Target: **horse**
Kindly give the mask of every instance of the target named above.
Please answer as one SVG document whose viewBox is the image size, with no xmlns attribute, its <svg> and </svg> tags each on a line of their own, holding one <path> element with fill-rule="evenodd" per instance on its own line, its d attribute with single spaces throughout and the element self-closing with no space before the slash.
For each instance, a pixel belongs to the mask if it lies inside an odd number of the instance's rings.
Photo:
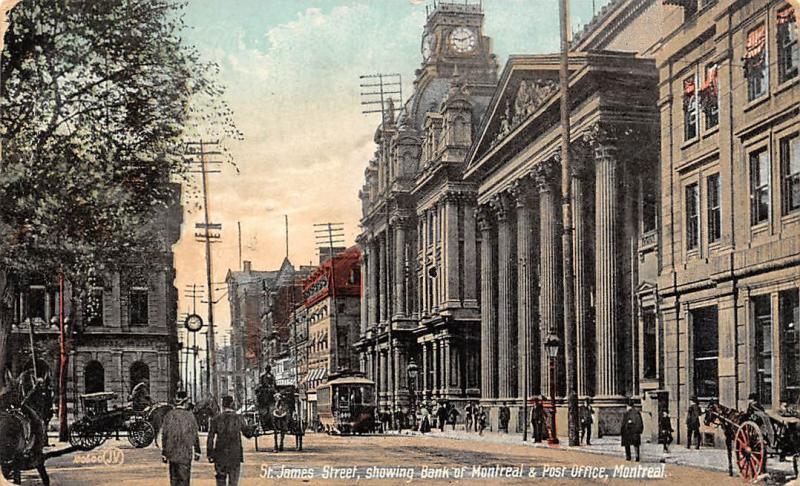
<svg viewBox="0 0 800 486">
<path fill-rule="evenodd" d="M 198 402 L 195 406 L 193 411 L 200 430 L 204 432 L 208 431 L 210 420 L 212 418 L 220 412 L 220 409 L 216 402 L 213 398 L 208 398 Z"/>
<path fill-rule="evenodd" d="M 282 394 L 277 393 L 275 402 L 277 403 L 272 411 L 272 419 L 274 443 L 274 451 L 276 452 L 284 450 L 284 439 L 289 427 L 289 407 L 287 406 L 286 399 Z"/>
<path fill-rule="evenodd" d="M 156 447 L 159 447 L 158 439 L 163 422 L 165 417 L 168 412 L 174 409 L 174 406 L 168 403 L 155 403 L 147 408 L 144 413 L 147 421 L 153 428 L 155 436 L 154 443 Z"/>
<path fill-rule="evenodd" d="M 733 441 L 736 433 L 740 425 L 748 419 L 748 414 L 731 408 L 726 407 L 718 403 L 714 402 L 709 405 L 705 412 L 704 422 L 707 427 L 713 425 L 721 428 L 724 432 L 728 463 L 728 471 L 730 476 L 734 476 L 732 460 Z"/>
</svg>

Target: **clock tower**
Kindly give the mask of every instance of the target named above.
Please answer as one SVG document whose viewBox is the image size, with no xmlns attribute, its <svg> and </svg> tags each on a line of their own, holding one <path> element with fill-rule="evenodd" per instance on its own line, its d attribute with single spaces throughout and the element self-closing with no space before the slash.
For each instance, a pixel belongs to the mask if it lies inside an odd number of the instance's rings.
<svg viewBox="0 0 800 486">
<path fill-rule="evenodd" d="M 480 3 L 439 1 L 435 3 L 433 9 L 428 11 L 428 16 L 421 43 L 422 67 L 418 72 L 418 79 L 425 76 L 443 77 L 452 76 L 458 65 L 457 73 L 470 79 L 494 82 L 498 68 L 496 60 L 491 50 L 491 39 L 483 34 L 484 15 Z"/>
<path fill-rule="evenodd" d="M 461 0 L 457 2 L 437 1 L 427 11 L 427 18 L 421 41 L 422 66 L 416 72 L 414 96 L 411 102 L 411 112 L 417 129 L 421 129 L 425 112 L 438 110 L 453 81 L 457 78 L 474 95 L 485 95 L 490 97 L 496 85 L 498 66 L 496 57 L 492 52 L 491 39 L 483 33 L 484 16 L 480 1 Z"/>
</svg>

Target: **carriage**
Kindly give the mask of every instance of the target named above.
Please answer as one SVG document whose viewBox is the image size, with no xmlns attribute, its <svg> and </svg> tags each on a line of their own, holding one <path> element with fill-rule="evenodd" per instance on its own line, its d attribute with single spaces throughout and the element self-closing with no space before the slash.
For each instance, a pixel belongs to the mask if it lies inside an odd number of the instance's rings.
<svg viewBox="0 0 800 486">
<path fill-rule="evenodd" d="M 375 383 L 360 374 L 350 374 L 348 375 L 333 375 L 331 380 L 317 387 L 317 403 L 320 422 L 327 433 L 339 435 L 373 433 L 376 429 L 376 414 Z"/>
<path fill-rule="evenodd" d="M 98 392 L 80 396 L 81 405 L 85 415 L 71 425 L 68 432 L 70 444 L 83 450 L 91 450 L 101 445 L 113 435 L 120 436 L 120 432 L 124 432 L 132 445 L 137 448 L 143 448 L 154 442 L 156 431 L 148 419 L 148 411 L 140 412 L 128 407 L 116 407 L 110 410 L 108 408 L 108 402 L 117 398 L 117 394 L 112 392 Z"/>
<path fill-rule="evenodd" d="M 260 452 L 258 440 L 260 436 L 273 435 L 274 439 L 274 451 L 282 451 L 285 435 L 293 435 L 295 439 L 295 450 L 302 451 L 303 444 L 304 427 L 300 418 L 298 402 L 298 388 L 293 385 L 274 385 L 270 383 L 260 384 L 256 391 L 256 411 L 244 414 L 250 433 L 255 439 L 255 449 Z"/>
<path fill-rule="evenodd" d="M 733 475 L 732 454 L 735 453 L 736 463 L 740 476 L 749 481 L 757 478 L 766 472 L 768 457 L 778 457 L 780 461 L 788 457 L 792 458 L 795 477 L 798 473 L 798 456 L 800 456 L 800 418 L 793 416 L 786 416 L 770 411 L 753 410 L 743 412 L 725 407 L 713 402 L 706 411 L 705 420 L 706 425 L 714 424 L 722 427 L 725 433 L 728 458 L 729 474 Z"/>
</svg>

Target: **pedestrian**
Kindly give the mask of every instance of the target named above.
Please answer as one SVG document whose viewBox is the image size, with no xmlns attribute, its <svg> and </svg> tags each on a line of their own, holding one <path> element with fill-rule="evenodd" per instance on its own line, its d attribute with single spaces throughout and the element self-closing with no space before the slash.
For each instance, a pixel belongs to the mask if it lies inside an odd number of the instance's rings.
<svg viewBox="0 0 800 486">
<path fill-rule="evenodd" d="M 448 415 L 448 411 L 447 404 L 439 404 L 439 408 L 437 410 L 436 415 L 438 423 L 438 428 L 439 426 L 441 432 L 444 432 L 445 428 L 446 420 Z"/>
<path fill-rule="evenodd" d="M 531 424 L 533 429 L 534 441 L 537 442 L 542 442 L 544 437 L 545 425 L 545 418 L 543 405 L 541 397 L 534 397 L 531 415 Z"/>
<path fill-rule="evenodd" d="M 465 432 L 469 432 L 472 426 L 473 416 L 473 407 L 472 402 L 467 402 L 465 409 L 465 423 L 464 421 Z"/>
<path fill-rule="evenodd" d="M 667 411 L 663 411 L 659 420 L 659 427 L 658 442 L 663 445 L 663 453 L 669 453 L 669 446 L 673 441 L 673 434 L 674 430 L 671 423 L 671 417 Z"/>
<path fill-rule="evenodd" d="M 510 410 L 508 406 L 504 405 L 499 408 L 499 429 L 504 432 L 508 434 L 508 426 L 510 419 Z"/>
<path fill-rule="evenodd" d="M 198 430 L 198 425 L 192 412 L 187 409 L 188 401 L 186 391 L 177 391 L 175 408 L 167 413 L 162 424 L 162 461 L 169 464 L 170 486 L 186 486 L 190 485 L 192 460 L 199 460 L 201 451 Z"/>
<path fill-rule="evenodd" d="M 385 433 L 390 429 L 391 421 L 391 413 L 388 405 L 385 405 L 380 417 L 382 428 L 382 432 Z"/>
<path fill-rule="evenodd" d="M 477 422 L 478 432 L 481 437 L 486 426 L 487 418 L 485 409 L 483 407 L 479 406 L 477 418 Z"/>
<path fill-rule="evenodd" d="M 687 449 L 691 449 L 692 438 L 694 435 L 696 442 L 696 449 L 700 449 L 700 415 L 703 413 L 700 407 L 696 396 L 692 396 L 690 399 L 691 402 L 687 410 L 686 420 L 687 434 L 687 440 L 686 445 Z"/>
<path fill-rule="evenodd" d="M 635 447 L 635 458 L 636 462 L 640 462 L 640 454 L 641 434 L 643 431 L 643 421 L 640 413 L 633 405 L 633 400 L 629 399 L 625 412 L 622 418 L 621 435 L 621 439 L 622 445 L 625 449 L 626 460 L 631 461 L 631 446 Z"/>
<path fill-rule="evenodd" d="M 216 482 L 217 486 L 237 486 L 243 457 L 243 450 L 241 437 L 242 433 L 248 438 L 252 437 L 252 432 L 243 419 L 234 409 L 234 401 L 232 396 L 223 396 L 222 401 L 222 411 L 211 419 L 207 440 L 207 455 L 209 462 L 214 463 Z"/>
<path fill-rule="evenodd" d="M 453 432 L 454 430 L 455 432 L 456 425 L 460 414 L 458 410 L 455 406 L 451 406 L 448 416 L 449 423 L 451 424 Z"/>
<path fill-rule="evenodd" d="M 424 434 L 425 433 L 430 432 L 431 428 L 430 419 L 430 413 L 428 405 L 429 404 L 423 403 L 420 409 L 420 416 L 421 416 L 420 420 L 419 431 Z"/>
<path fill-rule="evenodd" d="M 580 435 L 581 443 L 585 439 L 586 445 L 591 445 L 591 433 L 593 422 L 594 411 L 591 405 L 592 401 L 590 397 L 586 397 L 585 401 L 585 405 L 581 406 L 579 411 L 580 413 L 580 427 L 581 425 Z"/>
<path fill-rule="evenodd" d="M 394 412 L 395 426 L 398 431 L 398 433 L 402 433 L 402 431 L 405 425 L 404 420 L 405 422 L 405 415 L 399 405 L 396 407 Z"/>
</svg>

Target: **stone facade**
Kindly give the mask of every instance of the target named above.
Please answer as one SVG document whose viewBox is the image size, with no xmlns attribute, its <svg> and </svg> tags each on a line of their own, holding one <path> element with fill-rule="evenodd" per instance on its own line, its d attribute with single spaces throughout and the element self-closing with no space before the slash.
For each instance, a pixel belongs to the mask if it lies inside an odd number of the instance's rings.
<svg viewBox="0 0 800 486">
<path fill-rule="evenodd" d="M 762 0 L 749 2 L 700 2 L 697 12 L 692 6 L 670 5 L 666 39 L 656 55 L 660 74 L 662 224 L 660 228 L 661 270 L 658 285 L 658 332 L 664 338 L 659 366 L 673 411 L 684 413 L 692 395 L 704 402 L 714 399 L 729 407 L 745 409 L 749 393 L 756 393 L 767 407 L 776 407 L 782 402 L 796 403 L 800 394 L 800 345 L 795 332 L 800 322 L 800 169 L 800 138 L 798 132 L 800 83 L 796 15 L 787 2 Z M 683 420 L 677 420 L 678 440 L 686 440 Z"/>
<path fill-rule="evenodd" d="M 156 264 L 147 268 L 132 264 L 122 266 L 121 270 L 103 273 L 78 296 L 74 286 L 66 281 L 61 293 L 56 279 L 29 279 L 17 295 L 10 346 L 12 350 L 9 354 L 11 372 L 15 376 L 32 367 L 31 340 L 35 343 L 37 370 L 41 374 L 49 373 L 54 387 L 54 400 L 58 401 L 59 347 L 59 318 L 62 306 L 66 325 L 68 360 L 67 388 L 68 411 L 74 415 L 81 394 L 102 391 L 116 392 L 118 398 L 108 405 L 124 405 L 134 385 L 143 379 L 149 379 L 149 393 L 155 401 L 171 401 L 179 384 L 177 322 L 177 291 L 174 285 L 175 274 L 172 247 L 179 238 L 182 215 L 179 186 L 175 185 L 174 204 L 153 222 L 162 228 L 163 252 L 149 257 Z"/>
<path fill-rule="evenodd" d="M 377 384 L 380 405 L 398 404 L 404 408 L 411 402 L 409 392 L 416 392 L 418 399 L 445 398 L 460 404 L 469 397 L 477 398 L 479 390 L 478 334 L 479 324 L 474 212 L 476 187 L 463 181 L 462 172 L 472 137 L 495 88 L 497 66 L 489 38 L 483 35 L 483 12 L 478 4 L 441 2 L 428 15 L 423 38 L 423 63 L 416 76 L 414 92 L 397 117 L 390 111 L 374 136 L 378 149 L 366 172 L 361 197 L 363 206 L 362 231 L 358 241 L 364 252 L 362 268 L 365 298 L 362 303 L 360 338 L 356 345 L 359 352 L 361 369 Z M 418 365 L 420 374 L 414 391 L 405 371 L 412 360 Z"/>
</svg>

